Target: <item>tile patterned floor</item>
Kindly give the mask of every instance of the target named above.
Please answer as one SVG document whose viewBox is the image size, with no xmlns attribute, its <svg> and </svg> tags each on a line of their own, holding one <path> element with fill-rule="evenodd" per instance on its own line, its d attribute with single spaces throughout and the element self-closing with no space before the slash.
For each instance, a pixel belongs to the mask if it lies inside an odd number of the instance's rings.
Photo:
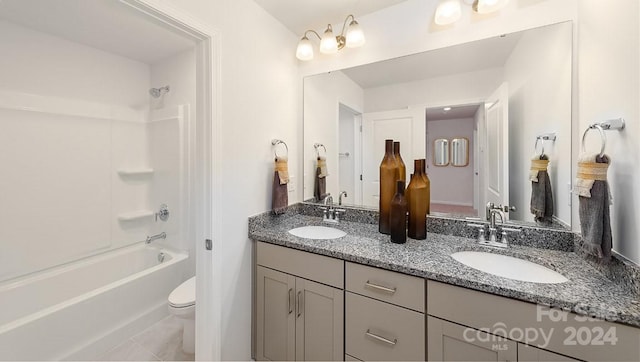
<svg viewBox="0 0 640 362">
<path fill-rule="evenodd" d="M 185 354 L 182 350 L 182 326 L 179 320 L 173 316 L 169 316 L 104 354 L 97 360 L 104 361 L 194 361 L 194 354 Z"/>
</svg>

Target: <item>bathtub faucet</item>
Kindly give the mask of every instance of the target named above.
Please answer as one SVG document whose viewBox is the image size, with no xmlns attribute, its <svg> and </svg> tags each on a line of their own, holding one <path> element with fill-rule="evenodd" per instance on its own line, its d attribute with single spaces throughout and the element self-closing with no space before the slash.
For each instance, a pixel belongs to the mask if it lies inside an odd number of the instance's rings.
<svg viewBox="0 0 640 362">
<path fill-rule="evenodd" d="M 147 245 L 148 244 L 155 240 L 160 239 L 166 239 L 166 233 L 164 232 L 161 233 L 156 235 L 151 236 L 147 236 L 146 241 Z"/>
</svg>

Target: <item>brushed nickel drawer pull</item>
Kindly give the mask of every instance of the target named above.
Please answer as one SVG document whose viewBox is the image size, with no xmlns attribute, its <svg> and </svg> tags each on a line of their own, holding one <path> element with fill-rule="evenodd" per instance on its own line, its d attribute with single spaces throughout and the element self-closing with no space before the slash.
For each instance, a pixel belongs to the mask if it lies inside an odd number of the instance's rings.
<svg viewBox="0 0 640 362">
<path fill-rule="evenodd" d="M 388 344 L 394 346 L 392 345 L 396 345 L 397 341 L 397 339 L 391 340 L 375 334 L 371 333 L 369 329 L 368 329 L 365 334 L 367 336 L 374 339 Z"/>
<path fill-rule="evenodd" d="M 302 313 L 301 301 L 302 297 L 302 291 L 299 291 L 297 294 L 297 317 L 300 317 Z"/>
<path fill-rule="evenodd" d="M 390 288 L 382 286 L 375 284 L 370 283 L 370 282 L 368 279 L 366 283 L 365 282 L 365 287 L 372 288 L 370 289 L 375 289 L 381 291 L 391 294 L 393 294 L 396 292 L 396 288 Z"/>
<path fill-rule="evenodd" d="M 289 310 L 289 314 L 292 314 L 293 312 L 293 306 L 294 304 L 293 300 L 294 296 L 293 290 L 291 287 L 288 292 L 289 294 L 288 302 Z"/>
</svg>

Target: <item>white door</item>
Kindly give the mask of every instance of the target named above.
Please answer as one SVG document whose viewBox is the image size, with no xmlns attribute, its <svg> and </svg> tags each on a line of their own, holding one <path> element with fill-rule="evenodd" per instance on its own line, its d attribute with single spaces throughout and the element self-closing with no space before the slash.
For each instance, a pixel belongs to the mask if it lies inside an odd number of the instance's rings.
<svg viewBox="0 0 640 362">
<path fill-rule="evenodd" d="M 409 176 L 412 172 L 414 159 L 425 158 L 426 124 L 423 108 L 408 109 L 367 113 L 363 114 L 362 121 L 363 129 L 362 133 L 363 205 L 377 208 L 379 204 L 379 166 L 385 151 L 385 139 L 391 139 L 400 142 L 400 152 L 405 163 L 407 172 L 406 179 L 409 180 Z"/>
<path fill-rule="evenodd" d="M 507 83 L 503 83 L 485 102 L 485 129 L 486 129 L 483 176 L 485 180 L 484 204 L 491 202 L 497 205 L 509 205 L 509 170 L 508 117 L 508 88 Z M 482 216 L 484 214 L 482 204 L 479 211 Z"/>
</svg>

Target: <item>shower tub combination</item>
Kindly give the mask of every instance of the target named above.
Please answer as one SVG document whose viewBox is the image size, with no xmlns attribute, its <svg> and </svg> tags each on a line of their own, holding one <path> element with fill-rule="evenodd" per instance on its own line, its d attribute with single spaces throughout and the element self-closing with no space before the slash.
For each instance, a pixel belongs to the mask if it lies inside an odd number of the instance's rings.
<svg viewBox="0 0 640 362">
<path fill-rule="evenodd" d="M 167 295 L 186 278 L 188 254 L 141 243 L 133 245 L 5 282 L 0 285 L 0 360 L 54 360 L 69 359 L 90 360 L 167 315 Z"/>
</svg>

